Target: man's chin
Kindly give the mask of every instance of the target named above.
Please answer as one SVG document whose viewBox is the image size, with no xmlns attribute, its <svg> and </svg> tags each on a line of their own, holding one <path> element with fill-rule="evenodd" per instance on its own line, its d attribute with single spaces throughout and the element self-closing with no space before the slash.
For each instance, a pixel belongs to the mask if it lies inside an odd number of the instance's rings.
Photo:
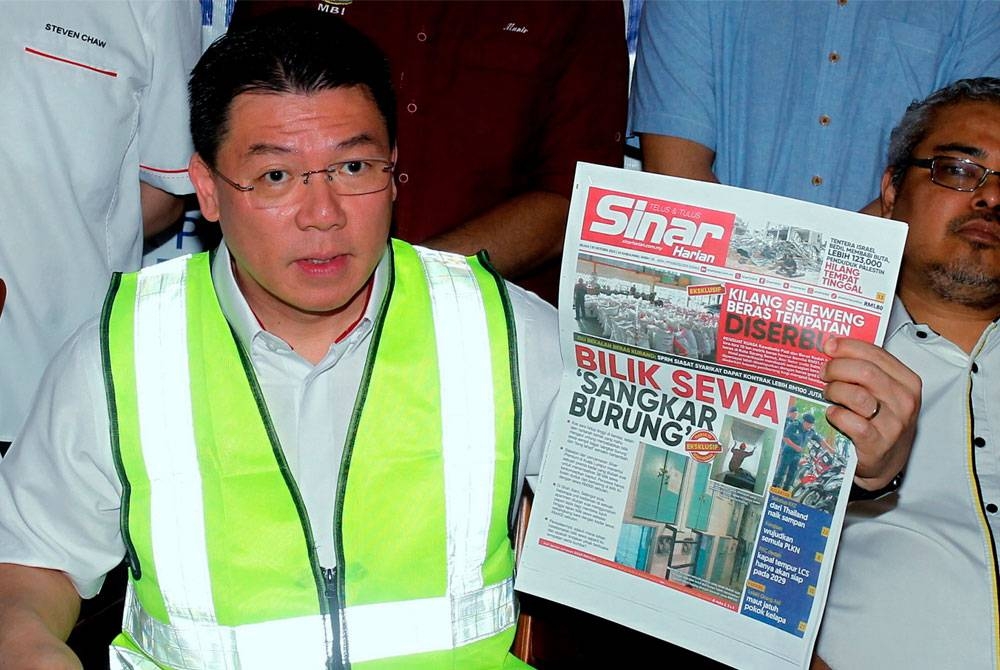
<svg viewBox="0 0 1000 670">
<path fill-rule="evenodd" d="M 1000 305 L 1000 265 L 972 261 L 967 258 L 954 259 L 948 264 L 936 264 L 927 268 L 927 276 L 938 294 L 947 300 L 976 309 L 992 309 Z"/>
</svg>

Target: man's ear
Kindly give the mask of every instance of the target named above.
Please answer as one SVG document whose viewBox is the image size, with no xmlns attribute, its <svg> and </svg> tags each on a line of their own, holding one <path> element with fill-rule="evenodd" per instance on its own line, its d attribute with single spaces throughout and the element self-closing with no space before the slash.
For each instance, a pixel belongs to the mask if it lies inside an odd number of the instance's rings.
<svg viewBox="0 0 1000 670">
<path fill-rule="evenodd" d="M 196 191 L 201 214 L 206 220 L 214 222 L 219 220 L 219 209 L 215 181 L 211 169 L 199 155 L 193 154 L 189 163 L 189 177 Z"/>
<path fill-rule="evenodd" d="M 893 173 L 891 169 L 887 169 L 882 176 L 880 201 L 881 203 L 881 214 L 883 218 L 891 218 L 894 208 L 897 193 L 896 188 L 893 183 Z"/>
</svg>

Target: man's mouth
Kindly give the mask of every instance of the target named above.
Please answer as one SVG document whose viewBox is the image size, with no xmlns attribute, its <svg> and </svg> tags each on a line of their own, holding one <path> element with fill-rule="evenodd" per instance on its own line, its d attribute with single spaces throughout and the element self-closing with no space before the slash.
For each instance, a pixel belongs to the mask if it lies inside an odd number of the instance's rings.
<svg viewBox="0 0 1000 670">
<path fill-rule="evenodd" d="M 958 221 L 951 226 L 951 232 L 972 243 L 985 246 L 1000 246 L 1000 223 L 997 218 L 989 214 L 984 214 Z"/>
<path fill-rule="evenodd" d="M 345 254 L 333 254 L 331 255 L 323 255 L 304 257 L 297 260 L 296 263 L 301 269 L 309 273 L 320 273 L 335 272 L 341 270 L 345 266 L 348 256 Z"/>
</svg>

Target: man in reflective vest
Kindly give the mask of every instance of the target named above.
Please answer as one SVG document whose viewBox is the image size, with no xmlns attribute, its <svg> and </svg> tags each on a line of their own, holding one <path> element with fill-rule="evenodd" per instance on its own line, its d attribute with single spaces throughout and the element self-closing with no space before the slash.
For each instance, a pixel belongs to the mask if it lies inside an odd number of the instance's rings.
<svg viewBox="0 0 1000 670">
<path fill-rule="evenodd" d="M 217 252 L 179 259 L 113 279 L 102 315 L 82 328 L 53 362 L 23 439 L 15 442 L 5 469 L 51 474 L 42 491 L 1 485 L 4 507 L 0 527 L 1 566 L 0 650 L 13 667 L 79 668 L 63 642 L 80 602 L 99 590 L 103 574 L 125 556 L 131 573 L 123 629 L 111 649 L 113 668 L 524 668 L 509 652 L 516 624 L 510 523 L 525 471 L 537 471 L 542 426 L 559 381 L 555 311 L 536 297 L 504 282 L 481 257 L 465 258 L 389 240 L 396 152 L 393 92 L 385 59 L 365 37 L 338 21 L 320 27 L 311 13 L 307 22 L 292 14 L 225 36 L 207 50 L 190 78 L 192 133 L 197 151 L 189 166 L 205 218 L 219 221 L 224 240 Z"/>
</svg>

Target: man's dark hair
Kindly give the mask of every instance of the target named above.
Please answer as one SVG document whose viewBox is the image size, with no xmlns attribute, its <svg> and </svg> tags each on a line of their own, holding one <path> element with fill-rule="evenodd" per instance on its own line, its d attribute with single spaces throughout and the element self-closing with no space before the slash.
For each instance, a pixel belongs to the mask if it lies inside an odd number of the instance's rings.
<svg viewBox="0 0 1000 670">
<path fill-rule="evenodd" d="M 806 413 L 802 418 L 803 423 L 807 423 L 814 424 L 815 422 L 815 417 L 810 413 Z"/>
<path fill-rule="evenodd" d="M 901 121 L 891 133 L 888 154 L 888 168 L 892 173 L 892 185 L 898 190 L 906 173 L 913 150 L 930 133 L 936 113 L 943 108 L 964 102 L 973 101 L 989 102 L 1000 105 L 1000 79 L 991 77 L 960 79 L 933 93 L 922 101 L 915 101 L 909 105 Z"/>
<path fill-rule="evenodd" d="M 387 58 L 372 41 L 339 18 L 310 10 L 283 10 L 255 20 L 218 38 L 204 53 L 192 72 L 189 83 L 190 109 L 190 127 L 195 150 L 209 166 L 215 166 L 219 148 L 228 131 L 229 113 L 232 102 L 239 94 L 249 92 L 308 94 L 336 88 L 362 86 L 370 95 L 386 124 L 390 146 L 395 146 L 396 126 L 395 98 Z"/>
</svg>

